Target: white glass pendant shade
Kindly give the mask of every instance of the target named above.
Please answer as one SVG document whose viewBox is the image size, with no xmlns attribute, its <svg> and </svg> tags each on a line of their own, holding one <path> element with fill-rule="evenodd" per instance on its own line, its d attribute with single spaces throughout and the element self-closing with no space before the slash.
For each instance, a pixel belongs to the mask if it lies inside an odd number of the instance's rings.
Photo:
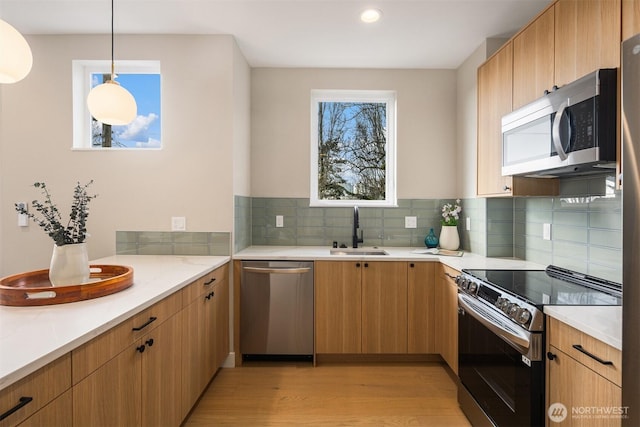
<svg viewBox="0 0 640 427">
<path fill-rule="evenodd" d="M 0 19 L 0 83 L 14 83 L 23 79 L 31 71 L 33 59 L 31 50 L 25 38 L 12 26 L 6 22 Z"/>
<path fill-rule="evenodd" d="M 87 104 L 90 112 L 93 117 L 100 122 L 111 125 L 125 125 L 133 121 L 137 114 L 137 105 L 135 100 L 131 93 L 114 81 L 109 81 L 93 88 L 90 92 L 87 98 Z"/>
</svg>

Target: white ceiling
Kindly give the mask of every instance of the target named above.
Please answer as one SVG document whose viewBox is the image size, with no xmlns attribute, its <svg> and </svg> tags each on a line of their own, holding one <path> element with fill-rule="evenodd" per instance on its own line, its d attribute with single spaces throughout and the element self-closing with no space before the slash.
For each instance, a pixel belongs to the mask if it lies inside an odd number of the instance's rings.
<svg viewBox="0 0 640 427">
<path fill-rule="evenodd" d="M 486 38 L 511 35 L 546 6 L 551 0 L 115 0 L 115 34 L 233 34 L 251 67 L 417 68 L 457 68 Z M 0 0 L 0 17 L 11 24 L 24 34 L 48 34 L 109 33 L 111 2 L 107 0 Z M 375 7 L 383 11 L 382 19 L 374 24 L 363 24 L 358 15 L 367 7 Z"/>
</svg>

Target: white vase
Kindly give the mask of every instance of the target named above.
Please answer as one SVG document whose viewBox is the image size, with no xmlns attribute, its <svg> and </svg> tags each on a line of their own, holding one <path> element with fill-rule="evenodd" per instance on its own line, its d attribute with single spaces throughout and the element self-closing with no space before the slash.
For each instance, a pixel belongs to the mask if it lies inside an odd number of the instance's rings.
<svg viewBox="0 0 640 427">
<path fill-rule="evenodd" d="M 441 231 L 439 240 L 440 242 L 440 248 L 448 250 L 457 250 L 460 245 L 459 235 L 457 226 L 447 226 L 443 225 Z"/>
<path fill-rule="evenodd" d="M 60 246 L 54 245 L 49 272 L 49 279 L 53 286 L 58 286 L 87 283 L 90 273 L 87 248 L 86 243 L 77 243 L 75 244 L 69 244 Z"/>
</svg>

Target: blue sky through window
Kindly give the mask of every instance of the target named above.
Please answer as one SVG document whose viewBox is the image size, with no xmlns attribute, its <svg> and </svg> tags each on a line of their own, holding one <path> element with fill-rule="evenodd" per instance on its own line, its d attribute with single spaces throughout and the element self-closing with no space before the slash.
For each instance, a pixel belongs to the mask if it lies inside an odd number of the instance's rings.
<svg viewBox="0 0 640 427">
<path fill-rule="evenodd" d="M 137 116 L 130 124 L 121 126 L 113 126 L 112 129 L 117 146 L 133 148 L 161 148 L 161 91 L 160 74 L 127 74 L 123 73 L 118 75 L 116 80 L 134 96 L 137 104 Z M 92 87 L 102 83 L 102 74 L 96 73 L 91 75 Z"/>
</svg>

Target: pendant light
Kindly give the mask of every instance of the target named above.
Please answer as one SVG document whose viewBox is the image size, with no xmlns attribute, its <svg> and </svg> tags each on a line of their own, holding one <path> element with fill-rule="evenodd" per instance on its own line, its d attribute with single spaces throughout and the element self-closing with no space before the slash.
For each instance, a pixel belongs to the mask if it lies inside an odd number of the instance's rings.
<svg viewBox="0 0 640 427">
<path fill-rule="evenodd" d="M 130 123 L 137 116 L 137 107 L 136 102 L 133 96 L 115 80 L 116 76 L 114 70 L 114 0 L 111 0 L 111 76 L 109 80 L 93 88 L 90 92 L 87 98 L 87 103 L 90 113 L 98 121 L 110 125 L 124 125 Z"/>
<path fill-rule="evenodd" d="M 0 83 L 14 83 L 23 79 L 31 70 L 33 61 L 31 49 L 23 36 L 12 26 L 0 18 Z"/>
</svg>

